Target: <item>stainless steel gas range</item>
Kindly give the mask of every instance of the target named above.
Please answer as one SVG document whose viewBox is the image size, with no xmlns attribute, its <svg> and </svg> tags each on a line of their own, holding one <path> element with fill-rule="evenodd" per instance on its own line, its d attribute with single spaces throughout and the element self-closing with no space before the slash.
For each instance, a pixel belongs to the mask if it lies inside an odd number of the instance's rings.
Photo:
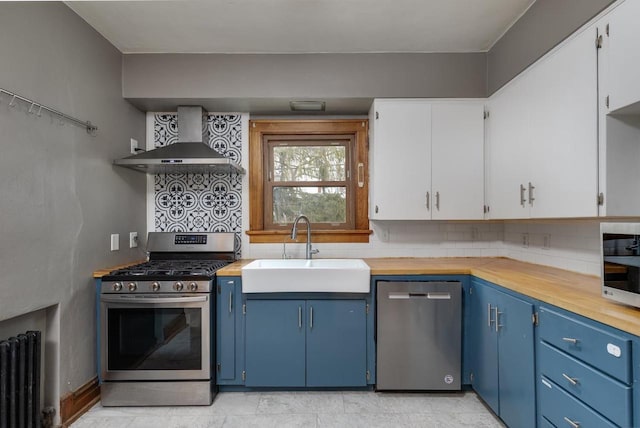
<svg viewBox="0 0 640 428">
<path fill-rule="evenodd" d="M 151 232 L 148 237 L 149 262 L 114 271 L 102 278 L 100 294 L 100 354 L 101 400 L 103 406 L 210 405 L 215 395 L 215 373 L 213 366 L 215 359 L 215 342 L 213 326 L 215 304 L 215 272 L 235 259 L 233 233 L 183 233 Z"/>
</svg>

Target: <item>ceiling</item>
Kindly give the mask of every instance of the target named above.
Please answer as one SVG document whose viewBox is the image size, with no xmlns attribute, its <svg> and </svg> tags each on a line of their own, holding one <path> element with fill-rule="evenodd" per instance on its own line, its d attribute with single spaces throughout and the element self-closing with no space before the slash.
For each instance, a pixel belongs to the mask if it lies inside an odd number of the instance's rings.
<svg viewBox="0 0 640 428">
<path fill-rule="evenodd" d="M 528 8 L 535 0 L 207 0 L 147 1 L 70 1 L 64 2 L 123 53 L 360 53 L 383 52 L 422 53 L 429 52 L 486 52 Z"/>
</svg>

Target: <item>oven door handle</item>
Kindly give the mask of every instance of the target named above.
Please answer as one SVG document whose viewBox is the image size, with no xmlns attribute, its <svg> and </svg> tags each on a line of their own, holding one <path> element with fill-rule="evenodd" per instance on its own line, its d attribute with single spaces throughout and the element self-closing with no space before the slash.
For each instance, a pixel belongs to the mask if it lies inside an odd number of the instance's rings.
<svg viewBox="0 0 640 428">
<path fill-rule="evenodd" d="M 208 296 L 203 296 L 171 297 L 144 297 L 122 296 L 113 297 L 107 296 L 101 296 L 101 301 L 111 303 L 123 303 L 146 304 L 173 303 L 205 302 L 208 301 Z"/>
</svg>

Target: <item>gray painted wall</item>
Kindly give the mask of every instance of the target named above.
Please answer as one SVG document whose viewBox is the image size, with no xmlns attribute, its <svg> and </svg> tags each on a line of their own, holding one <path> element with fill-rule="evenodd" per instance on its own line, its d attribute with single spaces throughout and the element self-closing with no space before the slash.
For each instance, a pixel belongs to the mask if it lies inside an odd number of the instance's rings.
<svg viewBox="0 0 640 428">
<path fill-rule="evenodd" d="M 487 96 L 492 94 L 576 30 L 610 4 L 614 0 L 537 0 L 529 9 L 490 50 L 487 55 L 488 73 Z"/>
<path fill-rule="evenodd" d="M 123 69 L 123 96 L 128 99 L 134 99 L 146 108 L 167 109 L 162 99 L 242 99 L 315 98 L 338 99 L 370 99 L 376 97 L 484 97 L 486 92 L 486 55 L 482 53 L 471 54 L 272 54 L 268 55 L 244 54 L 235 55 L 213 54 L 124 54 Z"/>
<path fill-rule="evenodd" d="M 612 2 L 612 0 L 537 0 L 531 7 L 487 53 L 437 54 L 284 54 L 268 55 L 246 54 L 233 55 L 215 54 L 130 54 L 123 57 L 123 96 L 143 109 L 160 111 L 175 108 L 176 104 L 195 102 L 205 105 L 212 111 L 238 110 L 261 114 L 287 113 L 289 99 L 326 99 L 333 114 L 359 114 L 366 110 L 372 98 L 399 97 L 484 97 L 490 95 L 538 59 Z"/>
<path fill-rule="evenodd" d="M 40 117 L 27 113 L 28 107 L 19 103 L 12 108 L 6 95 L 0 96 L 0 273 L 0 322 L 38 309 L 59 305 L 61 340 L 60 346 L 59 387 L 61 395 L 76 389 L 95 376 L 95 291 L 91 275 L 94 270 L 142 258 L 142 250 L 128 250 L 128 231 L 137 231 L 144 235 L 146 182 L 144 175 L 111 166 L 112 159 L 127 155 L 130 136 L 143 142 L 145 135 L 145 115 L 121 98 L 121 54 L 62 3 L 0 2 L 0 86 L 79 118 L 91 121 L 99 127 L 96 137 L 88 135 L 84 129 L 70 124 L 62 124 L 45 113 Z M 109 238 L 110 233 L 121 233 L 121 252 L 110 252 Z"/>
</svg>

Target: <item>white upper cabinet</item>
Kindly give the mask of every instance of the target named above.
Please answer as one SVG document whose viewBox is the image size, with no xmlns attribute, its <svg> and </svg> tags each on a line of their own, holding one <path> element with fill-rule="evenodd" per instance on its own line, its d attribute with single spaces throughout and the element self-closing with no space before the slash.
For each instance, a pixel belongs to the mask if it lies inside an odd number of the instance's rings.
<svg viewBox="0 0 640 428">
<path fill-rule="evenodd" d="M 640 216 L 640 198 L 636 197 L 640 175 L 640 110 L 630 102 L 639 101 L 640 69 L 638 65 L 640 58 L 640 36 L 636 25 L 630 26 L 631 19 L 640 16 L 640 1 L 625 1 L 602 18 L 596 23 L 601 47 L 598 52 L 599 96 L 599 190 L 600 197 L 599 216 L 606 217 L 628 216 L 635 217 Z M 607 98 L 607 94 L 611 94 L 609 104 Z"/>
<path fill-rule="evenodd" d="M 520 80 L 516 80 L 503 89 L 489 100 L 488 105 L 489 118 L 486 122 L 487 134 L 486 168 L 488 177 L 487 184 L 487 197 L 490 218 L 508 219 L 529 217 L 529 206 L 527 202 L 527 186 L 530 179 L 530 164 L 528 155 L 531 145 L 528 131 L 529 112 L 531 95 L 527 93 L 528 87 Z"/>
<path fill-rule="evenodd" d="M 484 153 L 484 102 L 443 102 L 432 104 L 432 160 L 431 164 L 432 174 L 432 192 L 433 196 L 432 219 L 448 219 L 467 220 L 482 219 L 484 215 L 484 170 L 483 165 Z"/>
<path fill-rule="evenodd" d="M 608 14 L 608 26 L 605 30 L 604 38 L 608 34 L 609 39 L 608 66 L 608 79 L 609 111 L 614 112 L 622 108 L 626 112 L 640 113 L 640 0 L 626 0 Z"/>
<path fill-rule="evenodd" d="M 597 129 L 597 74 L 596 27 L 592 26 L 579 33 L 560 48 L 543 58 L 492 97 L 489 102 L 488 141 L 488 195 L 491 219 L 530 218 L 597 217 L 598 138 Z"/>
<path fill-rule="evenodd" d="M 483 144 L 484 138 L 483 101 L 455 101 L 399 99 L 374 100 L 370 113 L 370 220 L 483 219 Z"/>
<path fill-rule="evenodd" d="M 375 100 L 370 115 L 370 127 L 371 131 L 369 152 L 370 156 L 370 220 L 422 220 L 431 218 L 429 203 L 431 184 L 431 104 L 421 100 Z"/>
</svg>

